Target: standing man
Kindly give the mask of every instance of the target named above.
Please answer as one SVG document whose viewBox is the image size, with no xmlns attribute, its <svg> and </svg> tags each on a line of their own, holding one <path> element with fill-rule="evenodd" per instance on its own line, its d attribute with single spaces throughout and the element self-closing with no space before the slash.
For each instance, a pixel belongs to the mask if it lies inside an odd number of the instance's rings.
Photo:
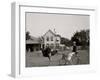
<svg viewBox="0 0 100 80">
<path fill-rule="evenodd" d="M 72 52 L 74 52 L 76 56 L 78 56 L 77 45 L 76 46 L 76 41 L 74 41 L 73 44 L 73 48 Z"/>
<path fill-rule="evenodd" d="M 77 46 L 75 41 L 73 41 L 73 48 L 72 52 L 76 52 L 75 53 L 77 52 Z"/>
</svg>

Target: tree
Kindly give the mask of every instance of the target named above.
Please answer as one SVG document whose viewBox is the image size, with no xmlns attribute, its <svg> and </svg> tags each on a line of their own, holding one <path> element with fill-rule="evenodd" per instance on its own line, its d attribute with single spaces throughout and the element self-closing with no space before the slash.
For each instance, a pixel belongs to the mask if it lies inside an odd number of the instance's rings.
<svg viewBox="0 0 100 80">
<path fill-rule="evenodd" d="M 30 33 L 28 30 L 26 33 L 26 40 L 29 40 L 31 38 Z"/>
<path fill-rule="evenodd" d="M 63 44 L 67 46 L 71 46 L 71 41 L 69 39 L 62 37 L 61 40 L 61 44 Z"/>
<path fill-rule="evenodd" d="M 79 32 L 77 32 L 72 36 L 71 41 L 76 41 L 77 45 L 85 46 L 89 46 L 89 30 L 82 30 Z"/>
</svg>

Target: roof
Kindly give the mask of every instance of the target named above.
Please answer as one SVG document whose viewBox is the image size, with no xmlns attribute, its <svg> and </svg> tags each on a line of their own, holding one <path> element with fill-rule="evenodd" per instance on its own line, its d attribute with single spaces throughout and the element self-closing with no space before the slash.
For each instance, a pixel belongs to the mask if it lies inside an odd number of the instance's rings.
<svg viewBox="0 0 100 80">
<path fill-rule="evenodd" d="M 44 36 L 49 32 L 51 32 L 54 36 L 55 34 L 55 33 L 49 29 L 43 36 Z"/>
<path fill-rule="evenodd" d="M 41 40 L 38 38 L 31 36 L 31 39 L 26 40 L 26 44 L 41 44 Z"/>
<path fill-rule="evenodd" d="M 59 34 L 55 35 L 61 38 L 61 36 Z"/>
<path fill-rule="evenodd" d="M 56 34 L 51 30 L 50 29 L 42 36 L 44 36 L 49 32 L 50 32 L 55 36 L 62 37 L 58 34 Z"/>
</svg>

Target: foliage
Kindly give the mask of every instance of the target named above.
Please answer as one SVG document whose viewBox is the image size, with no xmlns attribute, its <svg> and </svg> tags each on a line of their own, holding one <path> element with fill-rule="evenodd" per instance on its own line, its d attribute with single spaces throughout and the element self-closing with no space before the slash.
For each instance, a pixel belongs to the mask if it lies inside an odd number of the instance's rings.
<svg viewBox="0 0 100 80">
<path fill-rule="evenodd" d="M 71 41 L 76 41 L 77 45 L 84 46 L 89 46 L 89 30 L 82 30 L 79 32 L 77 32 L 72 36 Z"/>
<path fill-rule="evenodd" d="M 69 39 L 62 37 L 61 40 L 61 44 L 63 44 L 67 46 L 71 46 L 72 43 L 71 42 Z"/>
<path fill-rule="evenodd" d="M 26 40 L 29 40 L 31 38 L 30 33 L 28 30 L 26 33 Z"/>
</svg>

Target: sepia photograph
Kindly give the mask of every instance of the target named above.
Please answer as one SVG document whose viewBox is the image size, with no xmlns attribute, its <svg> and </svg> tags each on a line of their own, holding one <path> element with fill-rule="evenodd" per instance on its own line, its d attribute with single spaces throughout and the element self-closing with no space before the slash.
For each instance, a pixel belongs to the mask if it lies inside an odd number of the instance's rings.
<svg viewBox="0 0 100 80">
<path fill-rule="evenodd" d="M 52 66 L 64 66 L 81 65 L 86 65 L 90 64 L 90 34 L 90 16 L 85 14 L 73 14 L 55 13 L 37 12 L 25 12 L 25 40 L 26 38 L 25 43 L 26 41 L 25 46 L 25 66 L 28 67 L 35 67 Z"/>
</svg>

